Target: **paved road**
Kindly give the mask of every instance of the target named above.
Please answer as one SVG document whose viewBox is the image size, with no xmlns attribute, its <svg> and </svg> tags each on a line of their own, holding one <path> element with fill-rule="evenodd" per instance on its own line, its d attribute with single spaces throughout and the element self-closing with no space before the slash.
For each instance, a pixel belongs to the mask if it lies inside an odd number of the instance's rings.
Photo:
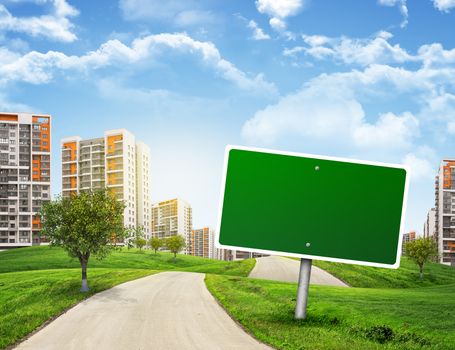
<svg viewBox="0 0 455 350">
<path fill-rule="evenodd" d="M 176 272 L 165 272 L 120 285 L 109 290 L 98 294 L 79 304 L 18 346 L 17 349 L 49 350 L 53 349 L 78 350 L 93 349 L 97 350 L 198 349 L 270 349 L 248 335 L 225 313 L 205 287 L 203 274 Z"/>
<path fill-rule="evenodd" d="M 270 256 L 255 259 L 257 262 L 249 277 L 263 279 L 298 283 L 300 262 L 292 259 L 276 256 Z M 327 272 L 315 266 L 312 266 L 310 283 L 312 284 L 336 286 L 348 287 L 345 283 L 335 277 Z"/>
</svg>

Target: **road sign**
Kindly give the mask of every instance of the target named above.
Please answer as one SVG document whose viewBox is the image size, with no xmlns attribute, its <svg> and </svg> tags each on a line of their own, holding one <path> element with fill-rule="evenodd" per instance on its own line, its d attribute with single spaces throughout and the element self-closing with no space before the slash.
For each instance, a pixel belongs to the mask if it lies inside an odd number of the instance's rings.
<svg viewBox="0 0 455 350">
<path fill-rule="evenodd" d="M 220 201 L 217 246 L 222 248 L 288 256 L 389 268 L 399 268 L 402 244 L 402 235 L 409 177 L 406 166 L 381 163 L 233 146 L 228 146 L 226 150 L 224 175 Z"/>
</svg>

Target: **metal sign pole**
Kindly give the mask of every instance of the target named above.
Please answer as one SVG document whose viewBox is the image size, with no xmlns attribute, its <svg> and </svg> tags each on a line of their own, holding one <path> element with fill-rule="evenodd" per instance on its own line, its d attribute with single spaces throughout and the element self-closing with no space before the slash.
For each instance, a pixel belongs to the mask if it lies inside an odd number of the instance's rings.
<svg viewBox="0 0 455 350">
<path fill-rule="evenodd" d="M 295 319 L 302 320 L 306 319 L 307 313 L 308 293 L 309 289 L 311 272 L 312 263 L 312 259 L 305 259 L 301 259 L 297 294 L 295 315 Z"/>
</svg>

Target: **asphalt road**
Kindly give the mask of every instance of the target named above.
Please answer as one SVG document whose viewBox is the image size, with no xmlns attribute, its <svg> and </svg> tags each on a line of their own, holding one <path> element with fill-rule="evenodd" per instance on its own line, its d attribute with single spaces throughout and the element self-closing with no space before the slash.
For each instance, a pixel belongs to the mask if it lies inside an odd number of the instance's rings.
<svg viewBox="0 0 455 350">
<path fill-rule="evenodd" d="M 225 313 L 205 287 L 203 274 L 176 272 L 164 272 L 123 284 L 98 294 L 79 304 L 19 345 L 17 349 L 49 350 L 53 349 L 78 350 L 93 349 L 97 350 L 196 349 L 270 349 L 247 334 Z"/>
<path fill-rule="evenodd" d="M 253 278 L 264 279 L 288 282 L 298 282 L 299 274 L 300 262 L 296 260 L 291 259 L 278 256 L 270 256 L 268 257 L 257 258 L 255 267 L 248 277 Z M 311 271 L 311 277 L 310 282 L 311 284 L 335 286 L 348 287 L 345 283 L 335 277 L 327 272 L 313 265 Z"/>
</svg>

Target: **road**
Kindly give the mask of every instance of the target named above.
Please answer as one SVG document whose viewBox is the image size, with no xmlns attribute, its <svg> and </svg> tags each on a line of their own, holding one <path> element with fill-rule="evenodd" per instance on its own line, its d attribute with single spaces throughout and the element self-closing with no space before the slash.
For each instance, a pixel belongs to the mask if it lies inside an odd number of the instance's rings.
<svg viewBox="0 0 455 350">
<path fill-rule="evenodd" d="M 253 278 L 264 279 L 288 282 L 298 282 L 300 261 L 277 256 L 270 256 L 268 257 L 257 258 L 255 267 L 248 277 Z M 315 266 L 312 266 L 310 283 L 312 284 L 334 286 L 349 287 L 345 283 L 335 277 L 327 272 Z"/>
<path fill-rule="evenodd" d="M 247 334 L 225 313 L 205 287 L 203 274 L 176 272 L 164 272 L 123 284 L 98 294 L 77 305 L 22 343 L 16 348 L 21 350 L 30 349 L 50 350 L 54 349 L 79 350 L 93 349 L 102 350 L 189 349 L 270 349 Z"/>
</svg>

